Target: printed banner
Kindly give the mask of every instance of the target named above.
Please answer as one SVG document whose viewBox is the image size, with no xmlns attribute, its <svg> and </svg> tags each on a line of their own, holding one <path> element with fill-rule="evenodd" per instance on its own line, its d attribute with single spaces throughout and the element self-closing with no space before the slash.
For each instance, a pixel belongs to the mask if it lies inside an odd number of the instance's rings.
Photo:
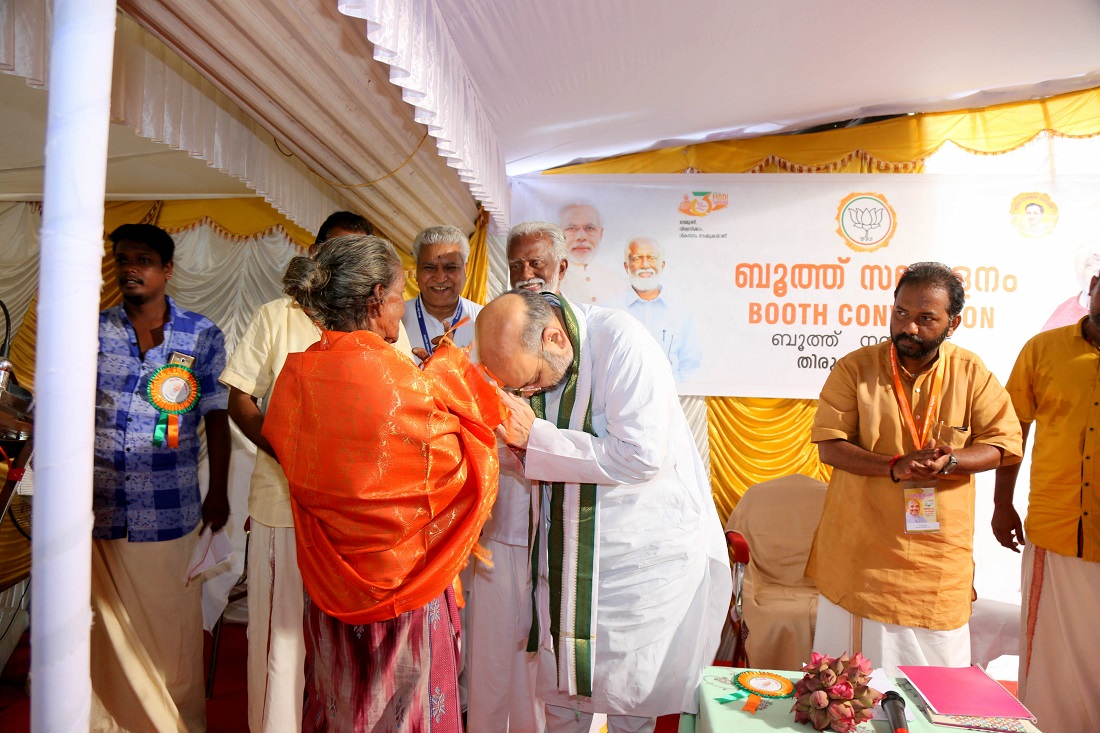
<svg viewBox="0 0 1100 733">
<path fill-rule="evenodd" d="M 1004 382 L 1024 341 L 1044 328 L 1076 322 L 1085 314 L 1087 279 L 1100 265 L 1100 176 L 1015 177 L 909 175 L 682 175 L 577 176 L 547 175 L 513 178 L 512 221 L 545 220 L 563 225 L 570 248 L 570 262 L 561 291 L 576 302 L 626 309 L 644 323 L 667 355 L 682 394 L 815 398 L 836 359 L 862 346 L 889 339 L 894 286 L 907 265 L 919 261 L 944 261 L 963 277 L 968 298 L 954 342 L 977 353 Z"/>
</svg>

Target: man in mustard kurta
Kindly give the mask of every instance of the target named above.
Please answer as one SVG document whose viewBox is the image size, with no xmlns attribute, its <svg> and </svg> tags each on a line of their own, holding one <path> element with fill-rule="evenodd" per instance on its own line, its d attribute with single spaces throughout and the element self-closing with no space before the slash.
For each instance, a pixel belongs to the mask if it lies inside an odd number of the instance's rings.
<svg viewBox="0 0 1100 733">
<path fill-rule="evenodd" d="M 916 263 L 908 268 L 895 289 L 889 341 L 855 350 L 838 361 L 822 389 L 811 437 L 823 462 L 834 468 L 806 571 L 820 591 L 814 650 L 830 654 L 859 651 L 889 672 L 901 664 L 959 666 L 970 665 L 968 623 L 972 600 L 974 508 L 975 497 L 973 474 L 1021 460 L 1021 432 L 1006 391 L 976 355 L 945 341 L 958 328 L 965 297 L 961 281 L 947 266 L 937 263 Z M 925 523 L 905 522 L 911 500 L 918 500 Z"/>
<path fill-rule="evenodd" d="M 1023 545 L 1022 612 L 1019 683 L 1020 697 L 1036 716 L 1040 727 L 1049 733 L 1100 730 L 1100 661 L 1095 652 L 1095 615 L 1100 602 L 1100 405 L 1100 277 L 1091 278 L 1088 315 L 1076 323 L 1036 335 L 1023 347 L 1006 386 L 1026 435 L 1033 422 L 1037 424 L 1028 500 L 1026 546 L 1021 521 L 1012 503 L 1018 465 L 998 469 L 992 529 L 999 542 L 1015 552 Z"/>
</svg>

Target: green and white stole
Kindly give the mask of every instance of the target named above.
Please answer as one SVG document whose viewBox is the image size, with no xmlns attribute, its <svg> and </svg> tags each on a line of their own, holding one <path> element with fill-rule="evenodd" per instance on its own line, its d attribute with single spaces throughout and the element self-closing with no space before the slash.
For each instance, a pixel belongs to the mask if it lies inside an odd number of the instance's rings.
<svg viewBox="0 0 1100 733">
<path fill-rule="evenodd" d="M 597 610 L 596 580 L 598 576 L 598 510 L 596 484 L 540 483 L 540 495 L 548 489 L 550 496 L 550 517 L 547 544 L 549 587 L 550 628 L 557 660 L 558 688 L 572 695 L 591 697 L 594 665 L 594 644 Z M 581 346 L 585 329 L 565 299 L 545 294 L 553 305 L 560 305 L 568 337 L 573 349 L 573 363 L 561 396 L 556 423 L 559 429 L 581 429 L 593 436 L 591 400 L 592 377 L 590 364 L 582 380 Z M 537 593 L 540 535 L 537 516 L 532 516 L 532 591 Z M 538 651 L 538 608 L 533 607 L 533 623 L 527 646 L 527 651 Z M 540 393 L 529 400 L 537 418 L 546 419 L 546 397 Z"/>
</svg>

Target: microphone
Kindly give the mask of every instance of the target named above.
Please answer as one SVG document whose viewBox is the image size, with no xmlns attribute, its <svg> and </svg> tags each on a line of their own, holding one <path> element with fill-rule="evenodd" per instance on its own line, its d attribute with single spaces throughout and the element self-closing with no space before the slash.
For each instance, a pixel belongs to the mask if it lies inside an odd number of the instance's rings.
<svg viewBox="0 0 1100 733">
<path fill-rule="evenodd" d="M 881 706 L 886 715 L 890 729 L 894 733 L 909 733 L 905 713 L 905 702 L 902 696 L 897 692 L 892 690 L 886 692 L 881 702 Z"/>
</svg>

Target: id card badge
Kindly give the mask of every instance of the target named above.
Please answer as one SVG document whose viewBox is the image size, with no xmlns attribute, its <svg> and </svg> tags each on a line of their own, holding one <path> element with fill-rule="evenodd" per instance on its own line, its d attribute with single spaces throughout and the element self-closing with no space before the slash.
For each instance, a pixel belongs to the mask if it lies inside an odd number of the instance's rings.
<svg viewBox="0 0 1100 733">
<path fill-rule="evenodd" d="M 170 364 L 178 364 L 190 369 L 194 367 L 195 357 L 176 351 L 172 351 L 167 362 Z"/>
<path fill-rule="evenodd" d="M 935 486 L 913 482 L 906 482 L 903 487 L 905 533 L 920 533 L 937 532 L 941 529 L 938 520 L 938 504 Z"/>
</svg>

